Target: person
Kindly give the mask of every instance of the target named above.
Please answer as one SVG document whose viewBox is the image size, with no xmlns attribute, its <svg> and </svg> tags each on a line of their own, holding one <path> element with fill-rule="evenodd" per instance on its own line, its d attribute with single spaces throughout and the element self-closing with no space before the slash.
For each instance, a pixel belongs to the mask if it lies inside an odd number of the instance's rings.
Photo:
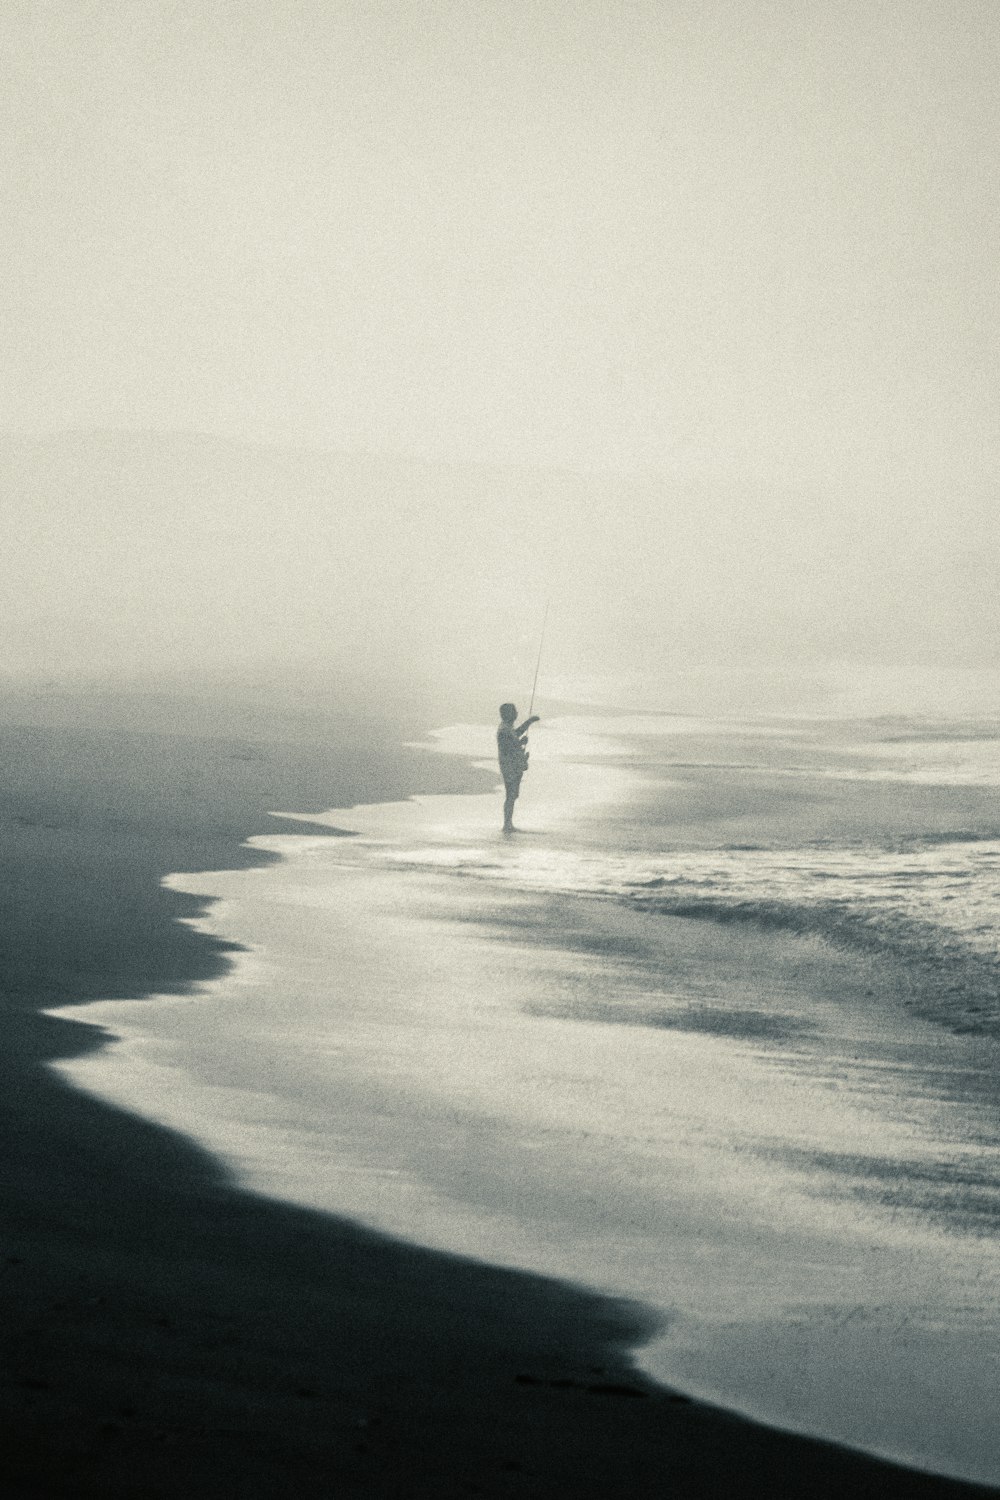
<svg viewBox="0 0 1000 1500">
<path fill-rule="evenodd" d="M 514 807 L 520 788 L 521 779 L 528 765 L 529 753 L 526 747 L 527 731 L 540 718 L 535 714 L 516 727 L 517 707 L 511 703 L 505 703 L 500 706 L 500 724 L 497 731 L 498 759 L 505 787 L 504 819 L 503 831 L 507 833 L 514 831 L 512 819 Z"/>
</svg>

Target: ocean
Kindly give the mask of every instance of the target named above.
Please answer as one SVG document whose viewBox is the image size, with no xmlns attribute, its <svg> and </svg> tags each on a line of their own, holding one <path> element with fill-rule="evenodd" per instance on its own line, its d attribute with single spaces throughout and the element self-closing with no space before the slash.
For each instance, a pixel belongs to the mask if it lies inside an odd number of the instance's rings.
<svg viewBox="0 0 1000 1500">
<path fill-rule="evenodd" d="M 635 1357 L 655 1378 L 753 1417 L 957 1476 L 1000 1483 L 1000 1287 L 996 1238 L 1000 1215 L 1000 721 L 961 717 L 726 719 L 591 712 L 559 715 L 536 728 L 513 837 L 501 835 L 499 795 L 435 796 L 337 810 L 253 842 L 282 858 L 253 870 L 170 877 L 172 887 L 214 900 L 200 926 L 242 946 L 228 975 L 189 994 L 71 1011 L 108 1031 L 103 1051 L 58 1066 L 73 1083 L 184 1132 L 218 1154 L 250 1189 L 333 1212 L 420 1244 L 569 1279 L 654 1308 L 660 1331 Z M 453 725 L 429 736 L 438 753 L 494 763 L 491 725 Z"/>
</svg>

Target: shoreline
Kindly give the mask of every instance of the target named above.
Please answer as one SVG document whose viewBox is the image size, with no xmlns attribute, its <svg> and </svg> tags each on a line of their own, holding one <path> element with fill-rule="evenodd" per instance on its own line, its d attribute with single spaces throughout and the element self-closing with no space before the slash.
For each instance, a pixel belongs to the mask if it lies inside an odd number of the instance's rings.
<svg viewBox="0 0 1000 1500">
<path fill-rule="evenodd" d="M 19 882 L 21 925 L 5 950 L 4 1215 L 8 1228 L 2 1279 L 5 1363 L 1 1479 L 10 1495 L 199 1496 L 237 1483 L 246 1496 L 355 1494 L 642 1495 L 976 1495 L 996 1491 L 897 1467 L 833 1445 L 763 1427 L 655 1387 L 636 1373 L 628 1351 L 652 1330 L 645 1312 L 564 1284 L 417 1248 L 326 1215 L 278 1204 L 237 1188 L 210 1155 L 174 1134 L 71 1090 L 42 1065 L 104 1044 L 92 1027 L 38 1014 L 70 1000 L 184 990 L 225 970 L 231 950 L 178 923 L 206 907 L 150 885 L 157 860 L 196 870 L 210 853 L 224 853 L 230 870 L 254 863 L 234 831 L 196 825 L 181 790 L 164 792 L 160 754 L 152 753 L 145 783 L 134 758 L 116 767 L 130 817 L 68 825 L 65 807 L 108 795 L 116 776 L 63 731 L 52 731 L 53 760 L 35 760 L 36 785 L 4 798 L 7 873 Z M 63 767 L 62 798 L 52 796 L 53 763 Z M 72 904 L 52 941 L 53 912 Z M 438 760 L 444 785 L 461 775 Z M 323 747 L 327 777 L 336 754 Z"/>
<path fill-rule="evenodd" d="M 111 1063 L 78 1070 L 79 1081 L 118 1104 L 195 1133 L 254 1190 L 358 1221 L 433 1249 L 551 1276 L 660 1311 L 668 1330 L 633 1356 L 650 1377 L 755 1420 L 980 1482 L 997 1472 L 974 1378 L 989 1334 L 975 1340 L 964 1316 L 944 1347 L 922 1332 L 921 1301 L 946 1318 L 979 1263 L 950 1260 L 914 1223 L 912 1239 L 852 1220 L 851 1185 L 826 1180 L 826 1211 L 803 1210 L 802 1149 L 785 1172 L 754 1166 L 754 1131 L 776 1132 L 796 1092 L 773 1095 L 769 1075 L 782 1050 L 828 1033 L 836 1050 L 818 1054 L 821 1072 L 837 1061 L 838 1038 L 874 1066 L 918 1069 L 948 1041 L 886 994 L 874 1017 L 867 998 L 879 978 L 864 956 L 835 950 L 810 954 L 793 933 L 742 933 L 727 925 L 521 892 L 511 906 L 491 880 L 454 879 L 457 869 L 491 871 L 532 856 L 490 836 L 495 798 L 461 796 L 331 811 L 322 821 L 359 830 L 361 838 L 336 848 L 305 829 L 260 841 L 288 858 L 261 878 L 216 874 L 176 885 L 221 899 L 206 928 L 261 945 L 262 965 L 204 995 L 200 1013 L 174 1011 L 146 1029 L 135 1009 L 125 1013 L 125 1042 Z M 665 1030 L 628 978 L 644 950 L 658 971 L 696 977 L 700 992 L 729 997 L 725 1006 L 683 1012 L 681 1028 Z M 704 1186 L 718 1176 L 735 1189 L 727 1155 L 681 1144 L 691 1127 L 720 1131 L 738 1147 L 739 1176 L 757 1179 L 756 1191 L 730 1200 L 744 1237 L 737 1245 Z M 631 1149 L 630 1134 L 656 1127 L 648 1104 L 663 1091 L 679 1108 L 677 1137 L 662 1162 L 670 1185 Z M 855 1148 L 868 1119 L 841 1105 L 813 1128 L 828 1154 Z M 938 1368 L 937 1402 L 913 1387 L 893 1348 L 900 1318 L 908 1328 L 906 1363 Z M 781 1295 L 732 1306 L 732 1276 L 762 1285 L 771 1264 L 785 1267 Z M 567 1137 L 565 1111 L 585 1078 L 591 1106 L 568 1131 L 591 1141 L 583 1156 L 604 1163 L 595 1180 Z M 910 1128 L 888 1115 L 881 1172 L 891 1173 Z M 890 1266 L 914 1276 L 908 1257 L 920 1242 L 926 1264 L 909 1298 L 896 1295 Z M 700 1246 L 708 1233 L 714 1250 L 710 1302 L 698 1291 Z M 683 1099 L 686 1073 L 701 1078 L 710 1096 L 700 1118 Z M 873 1427 L 851 1397 L 869 1381 L 884 1410 Z M 623 1062 L 631 1081 L 626 1121 L 608 1090 Z M 225 1030 L 250 1066 L 221 1058 L 213 1038 Z M 540 1064 L 556 1108 L 551 1118 L 530 1077 Z M 793 1375 L 824 1365 L 829 1373 L 804 1392 Z M 731 1113 L 740 1091 L 755 1099 L 753 1121 Z M 564 988 L 545 1000 L 549 963 L 555 963 Z M 785 1223 L 779 1235 L 762 1228 L 761 1204 Z M 600 1188 L 621 1176 L 637 1184 L 631 1196 Z M 827 1268 L 821 1280 L 796 1268 L 801 1255 Z M 588 951 L 602 953 L 596 988 L 588 984 Z M 752 1336 L 769 1344 L 768 1360 L 754 1367 Z M 566 1214 L 564 1181 L 587 1211 Z M 498 995 L 494 976 L 500 951 L 506 976 Z M 607 1245 L 592 1238 L 598 1221 L 609 1225 Z M 548 795 L 540 815 L 549 829 L 555 801 Z M 946 1302 L 937 1296 L 937 1275 L 953 1288 Z M 728 1077 L 732 1091 L 713 1092 L 713 1077 Z M 115 1006 L 93 1017 L 113 1028 Z M 253 1064 L 263 1045 L 268 1078 Z M 848 1269 L 859 1250 L 867 1272 Z"/>
</svg>

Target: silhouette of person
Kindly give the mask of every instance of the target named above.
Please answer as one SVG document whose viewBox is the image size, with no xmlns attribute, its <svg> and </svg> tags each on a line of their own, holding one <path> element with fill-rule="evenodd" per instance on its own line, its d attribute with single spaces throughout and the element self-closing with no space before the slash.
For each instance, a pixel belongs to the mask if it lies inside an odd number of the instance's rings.
<svg viewBox="0 0 1000 1500">
<path fill-rule="evenodd" d="M 500 707 L 500 724 L 497 730 L 498 759 L 505 787 L 504 819 L 503 832 L 514 832 L 512 818 L 515 803 L 519 794 L 521 779 L 528 765 L 527 732 L 533 723 L 538 722 L 539 716 L 533 715 L 516 727 L 514 723 L 517 715 L 516 705 L 504 702 Z"/>
</svg>

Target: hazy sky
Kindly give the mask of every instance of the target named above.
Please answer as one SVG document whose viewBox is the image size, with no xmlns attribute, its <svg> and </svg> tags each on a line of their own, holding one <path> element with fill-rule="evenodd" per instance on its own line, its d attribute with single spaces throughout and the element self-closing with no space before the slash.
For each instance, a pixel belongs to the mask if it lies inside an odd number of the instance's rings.
<svg viewBox="0 0 1000 1500">
<path fill-rule="evenodd" d="M 23 661 L 118 659 L 155 626 L 157 659 L 249 638 L 262 596 L 271 598 L 263 644 L 322 651 L 333 636 L 422 644 L 424 662 L 452 661 L 456 641 L 472 649 L 468 677 L 486 679 L 514 641 L 522 678 L 545 592 L 555 597 L 554 648 L 566 671 L 690 658 L 867 656 L 983 665 L 998 650 L 1000 227 L 1000 7 L 991 0 L 264 0 L 5 0 L 0 6 L 2 159 L 0 429 L 24 433 L 100 428 L 200 432 L 251 443 L 577 472 L 578 480 L 494 471 L 254 469 L 246 455 L 198 449 L 59 449 L 53 458 L 11 449 L 3 485 L 23 515 L 9 539 L 4 618 L 24 629 Z"/>
<path fill-rule="evenodd" d="M 973 479 L 997 468 L 998 78 L 1000 19 L 995 0 L 499 0 L 169 0 L 5 0 L 2 13 L 3 319 L 0 424 L 9 428 L 180 427 L 331 448 L 632 470 L 666 465 L 715 474 L 738 470 L 786 481 L 869 478 L 879 471 Z"/>
</svg>

